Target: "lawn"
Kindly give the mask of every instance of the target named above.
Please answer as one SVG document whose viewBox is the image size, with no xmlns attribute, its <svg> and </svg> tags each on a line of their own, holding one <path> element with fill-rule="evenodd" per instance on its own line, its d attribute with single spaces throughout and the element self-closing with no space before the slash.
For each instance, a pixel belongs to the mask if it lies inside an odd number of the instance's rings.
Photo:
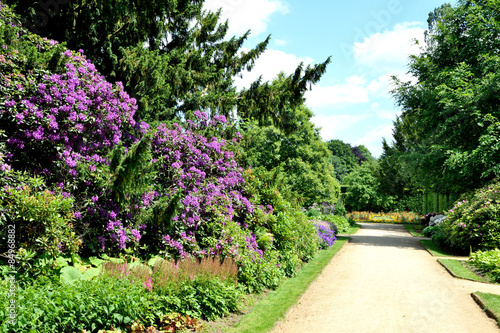
<svg viewBox="0 0 500 333">
<path fill-rule="evenodd" d="M 463 260 L 449 259 L 438 259 L 438 262 L 446 268 L 454 277 L 471 280 L 481 282 L 485 282 L 485 279 L 474 272 L 468 268 L 466 264 Z"/>
<path fill-rule="evenodd" d="M 448 253 L 436 245 L 430 240 L 420 240 L 420 242 L 433 256 L 448 257 L 453 257 L 453 255 Z"/>
</svg>

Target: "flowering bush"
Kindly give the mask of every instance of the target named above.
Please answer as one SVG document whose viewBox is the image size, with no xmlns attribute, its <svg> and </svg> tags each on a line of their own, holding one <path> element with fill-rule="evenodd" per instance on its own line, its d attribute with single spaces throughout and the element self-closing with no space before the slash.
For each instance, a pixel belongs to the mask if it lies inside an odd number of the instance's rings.
<svg viewBox="0 0 500 333">
<path fill-rule="evenodd" d="M 154 220 L 149 223 L 152 228 L 159 231 L 166 247 L 179 257 L 184 257 L 191 253 L 199 255 L 218 252 L 222 249 L 223 243 L 231 243 L 231 239 L 221 233 L 224 225 L 233 220 L 237 221 L 244 230 L 248 228 L 249 219 L 256 209 L 243 192 L 245 180 L 242 175 L 243 169 L 239 168 L 230 149 L 233 143 L 214 137 L 208 138 L 203 135 L 209 131 L 222 130 L 226 123 L 225 116 L 217 116 L 210 120 L 204 112 L 196 111 L 197 123 L 189 120 L 186 131 L 176 123 L 171 130 L 163 124 L 158 125 L 152 140 L 152 152 L 154 159 L 162 159 L 157 178 L 157 191 L 143 200 L 151 200 L 156 197 L 162 197 L 165 206 L 171 209 L 170 215 L 160 223 Z"/>
<path fill-rule="evenodd" d="M 335 233 L 329 228 L 323 225 L 317 225 L 318 224 L 315 225 L 318 231 L 318 236 L 320 240 L 320 249 L 325 249 L 323 248 L 331 247 L 336 241 Z"/>
<path fill-rule="evenodd" d="M 119 224 L 113 236 L 118 249 L 126 248 L 126 242 L 137 243 L 140 239 L 140 231 L 134 224 L 132 211 L 141 207 L 130 205 L 134 198 L 129 198 L 128 202 L 116 202 L 125 195 L 117 193 L 117 183 L 121 175 L 128 171 L 122 163 L 112 164 L 113 160 L 122 162 L 122 157 L 128 153 L 126 147 L 131 148 L 146 131 L 148 126 L 144 123 L 136 122 L 133 117 L 136 110 L 136 102 L 125 93 L 120 83 L 113 85 L 97 72 L 94 65 L 85 59 L 81 51 L 76 53 L 67 50 L 56 41 L 44 39 L 28 33 L 21 26 L 0 25 L 1 35 L 13 37 L 1 40 L 4 44 L 0 52 L 0 103 L 2 107 L 0 113 L 1 130 L 5 133 L 2 169 L 11 168 L 33 172 L 43 177 L 49 187 L 56 186 L 75 201 L 75 230 L 80 234 L 86 234 L 89 241 L 85 243 L 95 250 L 96 239 L 111 223 Z M 11 19 L 6 8 L 2 8 L 2 19 Z M 144 174 L 140 168 L 135 173 Z"/>
<path fill-rule="evenodd" d="M 411 212 L 395 212 L 385 213 L 383 212 L 377 213 L 365 211 L 352 211 L 349 215 L 353 220 L 360 222 L 378 222 L 401 223 L 419 223 L 422 219 L 421 215 Z"/>
<path fill-rule="evenodd" d="M 137 108 L 135 100 L 129 97 L 120 83 L 112 84 L 97 72 L 95 66 L 85 58 L 82 51 L 72 52 L 55 41 L 41 38 L 10 22 L 15 18 L 6 7 L 0 9 L 0 14 L 4 24 L 0 24 L 0 126 L 0 171 L 18 170 L 33 173 L 43 178 L 48 188 L 73 203 L 64 211 L 71 215 L 74 233 L 82 239 L 84 252 L 147 254 L 159 251 L 167 257 L 178 260 L 192 256 L 199 258 L 216 255 L 233 258 L 239 267 L 239 278 L 251 290 L 276 287 L 283 275 L 293 275 L 302 262 L 311 259 L 317 250 L 316 230 L 303 214 L 291 207 L 273 187 L 256 185 L 258 181 L 251 171 L 243 171 L 236 161 L 235 148 L 241 135 L 229 136 L 230 128 L 224 116 L 216 116 L 211 119 L 203 112 L 194 112 L 195 120 L 187 120 L 186 124 L 168 126 L 161 124 L 153 129 L 134 118 Z"/>
<path fill-rule="evenodd" d="M 467 254 L 471 250 L 486 250 L 500 248 L 500 183 L 494 183 L 489 186 L 480 189 L 467 198 L 457 201 L 453 208 L 447 213 L 448 218 L 441 223 L 443 231 L 445 235 L 444 244 L 453 249 Z"/>
</svg>

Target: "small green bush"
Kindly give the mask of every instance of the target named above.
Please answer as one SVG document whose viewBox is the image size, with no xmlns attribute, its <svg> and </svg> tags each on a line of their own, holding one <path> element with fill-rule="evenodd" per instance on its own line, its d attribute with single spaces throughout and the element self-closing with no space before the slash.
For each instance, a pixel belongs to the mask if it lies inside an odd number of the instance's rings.
<svg viewBox="0 0 500 333">
<path fill-rule="evenodd" d="M 423 229 L 422 234 L 426 237 L 431 237 L 436 233 L 438 232 L 440 228 L 439 225 L 434 225 L 436 226 L 429 226 Z"/>
<path fill-rule="evenodd" d="M 209 320 L 214 320 L 227 314 L 237 310 L 243 294 L 242 289 L 238 287 L 229 281 L 218 278 L 213 278 L 207 279 L 202 276 L 198 276 L 192 280 L 185 280 L 181 282 L 176 286 L 171 288 L 162 288 L 159 293 L 152 292 L 152 296 L 157 312 L 164 313 L 178 313 L 196 318 L 201 318 Z"/>
<path fill-rule="evenodd" d="M 335 225 L 334 229 L 332 230 L 336 230 L 336 234 L 341 234 L 347 232 L 350 226 L 349 220 L 345 217 L 336 215 L 322 215 L 318 218 L 321 220 L 330 222 Z"/>
<path fill-rule="evenodd" d="M 343 217 L 346 217 L 347 215 L 347 211 L 343 202 L 342 197 L 340 197 L 337 202 L 335 206 L 335 208 L 333 214 L 336 215 Z"/>
<path fill-rule="evenodd" d="M 454 206 L 447 214 L 448 218 L 441 223 L 445 236 L 444 241 L 446 245 L 457 252 L 467 253 L 471 250 L 488 250 L 500 247 L 500 184 L 494 182 L 494 184 L 478 190 L 468 197 L 457 202 Z"/>
<path fill-rule="evenodd" d="M 0 180 L 0 185 L 3 189 L 0 195 L 0 205 L 3 211 L 0 220 L 0 237 L 5 240 L 7 233 L 7 220 L 11 225 L 15 225 L 15 239 L 18 248 L 22 247 L 40 253 L 47 253 L 54 258 L 62 252 L 77 253 L 82 241 L 75 234 L 72 224 L 75 220 L 73 209 L 73 200 L 66 194 L 60 191 L 54 192 L 48 190 L 43 180 L 38 177 L 29 177 L 25 174 L 10 171 L 7 175 L 0 172 L 3 176 Z M 0 246 L 0 250 L 6 251 L 5 246 Z"/>
<path fill-rule="evenodd" d="M 430 237 L 433 243 L 439 246 L 446 247 L 447 245 L 445 241 L 446 241 L 446 235 L 444 227 L 444 226 L 441 222 L 441 224 L 433 226 L 426 227 L 422 232 L 426 237 Z"/>
</svg>

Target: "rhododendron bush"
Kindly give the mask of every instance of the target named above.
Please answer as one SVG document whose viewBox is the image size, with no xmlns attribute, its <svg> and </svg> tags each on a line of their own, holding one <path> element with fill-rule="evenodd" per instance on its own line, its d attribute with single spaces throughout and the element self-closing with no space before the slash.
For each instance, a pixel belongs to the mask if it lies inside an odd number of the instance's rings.
<svg viewBox="0 0 500 333">
<path fill-rule="evenodd" d="M 181 124 L 151 126 L 135 118 L 137 102 L 127 94 L 121 83 L 109 83 L 86 58 L 83 51 L 70 51 L 57 42 L 30 34 L 16 23 L 8 8 L 0 8 L 4 24 L 0 25 L 0 184 L 4 188 L 4 195 L 0 196 L 0 233 L 4 233 L 6 224 L 13 222 L 24 226 L 15 232 L 37 228 L 37 221 L 28 221 L 5 207 L 18 207 L 10 193 L 17 193 L 26 184 L 17 182 L 22 171 L 43 181 L 44 188 L 31 187 L 22 192 L 51 191 L 52 197 L 72 203 L 71 212 L 66 213 L 65 222 L 80 240 L 60 238 L 51 248 L 62 252 L 80 247 L 81 254 L 97 253 L 141 255 L 161 254 L 176 260 L 188 257 L 231 256 L 240 267 L 240 279 L 251 291 L 276 286 L 282 276 L 294 274 L 302 261 L 310 259 L 317 249 L 316 231 L 303 215 L 286 203 L 278 192 L 260 183 L 252 172 L 239 167 L 235 156 L 241 135 L 233 129 L 224 116 L 209 117 L 202 111 L 194 111 L 194 119 Z M 40 251 L 35 238 L 26 238 L 25 247 Z"/>
<path fill-rule="evenodd" d="M 55 58 L 54 51 L 62 51 L 57 42 L 39 38 L 29 34 L 21 34 L 21 28 L 15 27 L 20 37 L 9 45 L 3 45 L 0 61 L 1 76 L 1 108 L 0 119 L 6 142 L 4 155 L 8 165 L 16 170 L 26 170 L 44 177 L 47 182 L 62 189 L 64 197 L 77 197 L 74 216 L 80 233 L 92 238 L 106 220 L 113 219 L 121 213 L 112 201 L 113 194 L 102 184 L 109 181 L 107 174 L 110 166 L 109 154 L 113 148 L 123 145 L 128 147 L 139 140 L 148 127 L 145 123 L 137 123 L 133 118 L 136 109 L 135 102 L 124 92 L 121 84 L 112 85 L 97 73 L 94 65 L 85 59 L 84 55 L 67 50 Z M 56 61 L 54 73 L 49 72 L 47 66 L 34 66 L 34 61 L 41 61 L 50 53 L 50 59 Z M 119 247 L 125 248 L 125 237 L 116 237 Z M 130 234 L 138 232 L 128 223 Z M 31 53 L 32 59 L 23 55 L 27 49 Z"/>
</svg>

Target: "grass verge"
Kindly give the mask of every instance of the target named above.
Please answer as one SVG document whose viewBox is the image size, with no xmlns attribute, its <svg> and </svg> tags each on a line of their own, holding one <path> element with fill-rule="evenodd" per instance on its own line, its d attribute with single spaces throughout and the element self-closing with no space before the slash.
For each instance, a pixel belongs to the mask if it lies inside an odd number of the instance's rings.
<svg viewBox="0 0 500 333">
<path fill-rule="evenodd" d="M 286 314 L 290 307 L 296 304 L 301 295 L 306 291 L 309 286 L 317 277 L 334 256 L 344 245 L 350 239 L 348 237 L 339 236 L 336 243 L 328 249 L 319 252 L 316 257 L 302 268 L 294 278 L 285 280 L 277 290 L 271 292 L 251 310 L 251 312 L 244 316 L 240 322 L 233 327 L 228 327 L 225 332 L 235 333 L 252 332 L 250 333 L 266 332 L 270 331 L 278 320 L 282 319 Z"/>
<path fill-rule="evenodd" d="M 345 234 L 347 235 L 351 235 L 355 233 L 360 229 L 361 225 L 360 225 L 356 223 L 357 224 L 352 225 Z"/>
<path fill-rule="evenodd" d="M 475 273 L 469 269 L 464 265 L 463 261 L 452 259 L 438 259 L 438 262 L 444 266 L 454 277 L 475 281 L 482 282 L 486 282 L 485 279 Z"/>
<path fill-rule="evenodd" d="M 404 224 L 404 227 L 408 230 L 406 231 L 410 232 L 412 236 L 417 237 L 423 237 L 425 236 L 421 233 L 424 228 L 425 227 L 420 224 Z"/>
<path fill-rule="evenodd" d="M 476 292 L 471 294 L 474 299 L 489 316 L 497 321 L 497 323 L 500 327 L 500 295 L 493 294 L 480 292 Z"/>
<path fill-rule="evenodd" d="M 453 255 L 451 255 L 436 245 L 430 240 L 420 240 L 420 243 L 434 256 L 449 257 L 453 257 Z"/>
</svg>

